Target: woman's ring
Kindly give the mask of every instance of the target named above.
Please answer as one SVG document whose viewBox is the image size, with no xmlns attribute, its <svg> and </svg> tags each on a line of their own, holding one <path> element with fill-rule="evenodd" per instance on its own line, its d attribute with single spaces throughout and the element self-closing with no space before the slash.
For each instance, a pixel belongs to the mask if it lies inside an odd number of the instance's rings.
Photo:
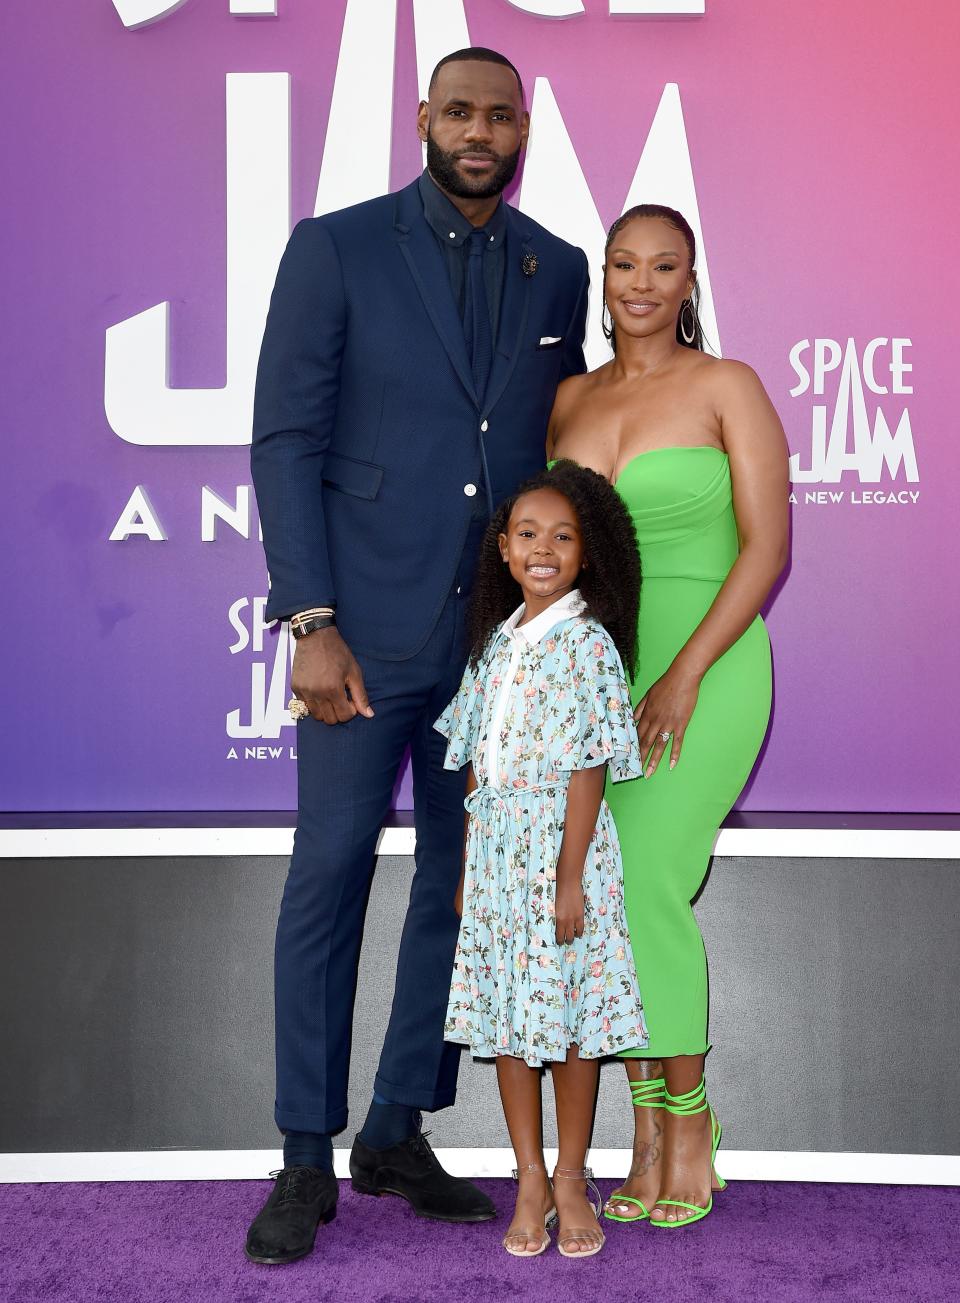
<svg viewBox="0 0 960 1303">
<path fill-rule="evenodd" d="M 305 718 L 310 714 L 309 709 L 304 702 L 293 696 L 288 703 L 288 710 L 292 718 L 296 720 Z"/>
<path fill-rule="evenodd" d="M 670 737 L 670 733 L 665 731 L 660 731 L 659 736 L 665 743 L 669 741 Z"/>
</svg>

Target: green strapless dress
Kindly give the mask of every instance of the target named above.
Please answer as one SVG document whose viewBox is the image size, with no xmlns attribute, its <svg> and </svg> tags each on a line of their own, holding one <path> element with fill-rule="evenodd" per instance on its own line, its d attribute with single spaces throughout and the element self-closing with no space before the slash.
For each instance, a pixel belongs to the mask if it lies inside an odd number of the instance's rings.
<svg viewBox="0 0 960 1303">
<path fill-rule="evenodd" d="M 653 778 L 607 785 L 606 797 L 617 824 L 623 859 L 626 911 L 649 1034 L 649 1047 L 622 1057 L 661 1058 L 707 1051 L 707 974 L 704 947 L 691 904 L 704 879 L 716 834 L 753 768 L 768 725 L 771 702 L 771 660 L 767 632 L 759 615 L 732 647 L 705 674 L 676 769 L 669 770 L 669 747 Z M 665 671 L 705 615 L 737 557 L 738 541 L 727 455 L 711 447 L 658 448 L 630 460 L 615 485 L 635 521 L 642 566 L 637 675 L 631 686 L 634 704 Z"/>
</svg>

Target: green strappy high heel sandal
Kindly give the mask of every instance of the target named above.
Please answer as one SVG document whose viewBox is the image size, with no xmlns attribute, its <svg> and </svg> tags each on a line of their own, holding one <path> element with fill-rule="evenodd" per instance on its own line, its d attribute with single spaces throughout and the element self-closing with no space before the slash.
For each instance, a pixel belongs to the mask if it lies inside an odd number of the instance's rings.
<svg viewBox="0 0 960 1303">
<path fill-rule="evenodd" d="M 665 1109 L 676 1116 L 691 1116 L 709 1111 L 712 1139 L 711 1164 L 711 1182 L 720 1192 L 726 1188 L 726 1182 L 717 1176 L 715 1169 L 715 1159 L 722 1135 L 722 1129 L 712 1108 L 706 1100 L 705 1080 L 702 1076 L 699 1085 L 689 1092 L 675 1097 L 665 1089 Z M 674 1229 L 691 1225 L 704 1218 L 711 1212 L 713 1204 L 712 1190 L 707 1205 L 703 1207 L 678 1200 L 658 1199 L 653 1207 L 678 1207 L 689 1211 L 691 1215 L 681 1220 L 672 1221 L 650 1219 L 650 1226 L 657 1228 Z"/>
<path fill-rule="evenodd" d="M 620 1194 L 610 1196 L 604 1207 L 603 1214 L 606 1219 L 622 1223 L 641 1222 L 649 1217 L 649 1211 L 641 1200 Z M 629 1082 L 634 1108 L 659 1108 L 664 1106 L 666 1095 L 664 1077 Z M 626 1216 L 615 1213 L 611 1209 L 614 1204 L 632 1204 L 640 1210 L 638 1214 Z"/>
</svg>

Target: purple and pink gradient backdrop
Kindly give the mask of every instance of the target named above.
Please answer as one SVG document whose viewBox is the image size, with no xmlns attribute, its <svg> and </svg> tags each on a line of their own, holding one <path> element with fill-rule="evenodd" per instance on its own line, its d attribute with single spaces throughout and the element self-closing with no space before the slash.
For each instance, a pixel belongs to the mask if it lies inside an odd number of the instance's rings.
<svg viewBox="0 0 960 1303">
<path fill-rule="evenodd" d="M 282 0 L 278 19 L 252 22 L 229 17 L 226 0 L 194 0 L 165 21 L 128 33 L 107 0 L 36 7 L 18 0 L 5 10 L 3 116 L 8 128 L 1 243 L 10 261 L 0 373 L 6 459 L 1 489 L 9 606 L 4 644 L 3 805 L 12 810 L 289 809 L 296 803 L 291 762 L 227 760 L 226 712 L 249 706 L 249 657 L 230 655 L 229 603 L 266 591 L 260 546 L 226 531 L 215 545 L 199 543 L 200 485 L 229 496 L 248 479 L 247 449 L 132 447 L 110 431 L 102 409 L 105 328 L 165 299 L 171 301 L 172 384 L 207 387 L 224 383 L 224 74 L 233 71 L 290 71 L 292 79 L 293 219 L 312 213 L 345 0 Z M 557 22 L 526 15 L 502 0 L 467 0 L 471 39 L 507 51 L 531 88 L 536 75 L 548 75 L 605 225 L 618 215 L 665 81 L 679 82 L 725 354 L 754 364 L 784 419 L 792 449 L 809 461 L 811 396 L 791 400 L 790 346 L 804 337 L 910 337 L 914 394 L 890 405 L 909 404 L 921 481 L 862 487 L 920 489 L 916 506 L 794 507 L 792 567 L 769 612 L 777 691 L 771 735 L 742 807 L 758 810 L 942 811 L 956 808 L 958 591 L 955 541 L 955 333 L 950 326 L 958 289 L 952 230 L 957 201 L 955 66 L 960 20 L 952 0 L 909 6 L 827 1 L 709 0 L 707 18 L 688 21 L 611 20 L 596 0 L 580 18 Z M 419 170 L 411 5 L 400 0 L 392 184 L 403 184 Z M 170 541 L 105 541 L 134 485 L 145 484 Z"/>
</svg>

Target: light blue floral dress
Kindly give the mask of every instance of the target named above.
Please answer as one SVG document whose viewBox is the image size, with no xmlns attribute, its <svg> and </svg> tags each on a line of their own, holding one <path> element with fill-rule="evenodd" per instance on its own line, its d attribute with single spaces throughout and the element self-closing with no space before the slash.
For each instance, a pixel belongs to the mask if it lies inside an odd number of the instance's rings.
<svg viewBox="0 0 960 1303">
<path fill-rule="evenodd" d="M 572 771 L 607 763 L 614 782 L 641 775 L 639 748 L 623 666 L 609 634 L 595 620 L 578 615 L 582 603 L 576 590 L 521 628 L 522 607 L 497 632 L 476 671 L 468 667 L 457 695 L 434 726 L 449 740 L 444 766 L 455 770 L 472 761 L 478 788 L 467 797 L 468 820 L 463 911 L 444 1033 L 445 1039 L 467 1045 L 476 1057 L 517 1056 L 532 1066 L 566 1058 L 568 1047 L 577 1044 L 581 1057 L 594 1058 L 648 1045 L 648 1040 L 624 911 L 619 843 L 610 811 L 604 800 L 584 866 L 585 927 L 583 936 L 564 946 L 555 941 L 556 868 L 563 834 L 567 784 Z"/>
</svg>

